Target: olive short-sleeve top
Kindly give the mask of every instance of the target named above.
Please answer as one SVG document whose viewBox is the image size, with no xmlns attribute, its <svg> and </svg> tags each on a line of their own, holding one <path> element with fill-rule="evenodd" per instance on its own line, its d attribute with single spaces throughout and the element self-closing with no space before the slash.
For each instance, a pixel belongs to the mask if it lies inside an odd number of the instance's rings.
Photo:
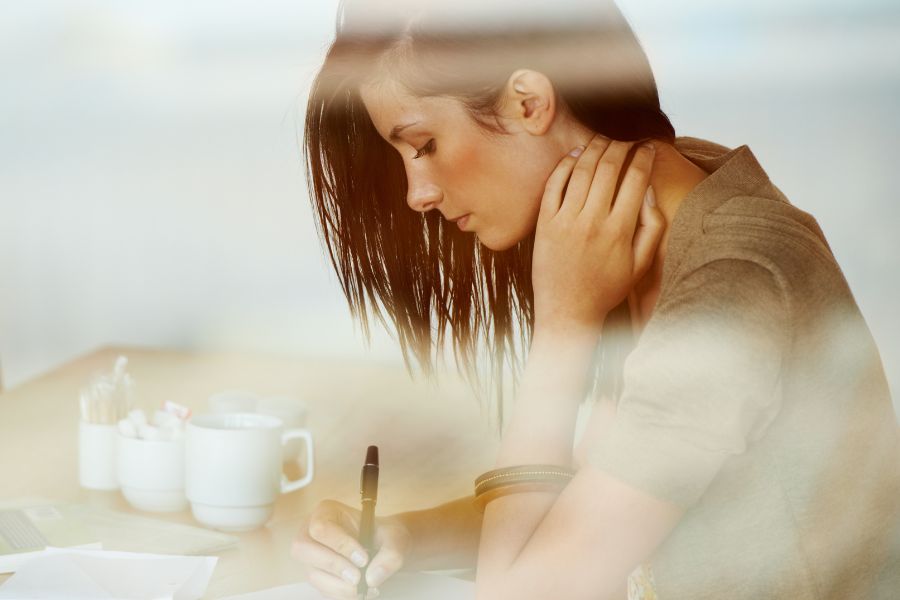
<svg viewBox="0 0 900 600">
<path fill-rule="evenodd" d="M 650 560 L 658 600 L 900 598 L 900 447 L 897 421 L 877 348 L 816 219 L 791 204 L 766 175 L 747 145 L 731 150 L 702 139 L 680 137 L 675 148 L 710 174 L 680 204 L 670 228 L 660 294 L 655 309 L 625 363 L 624 385 L 610 429 L 600 442 L 588 446 L 587 461 L 621 480 L 686 509 L 684 517 Z"/>
</svg>

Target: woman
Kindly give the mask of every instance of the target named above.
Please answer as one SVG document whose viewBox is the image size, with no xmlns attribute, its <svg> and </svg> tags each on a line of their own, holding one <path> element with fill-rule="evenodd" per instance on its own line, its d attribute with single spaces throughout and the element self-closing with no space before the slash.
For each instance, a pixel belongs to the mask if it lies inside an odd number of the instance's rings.
<svg viewBox="0 0 900 600">
<path fill-rule="evenodd" d="M 477 598 L 888 598 L 900 586 L 898 428 L 877 350 L 816 220 L 789 204 L 745 146 L 730 150 L 703 140 L 679 137 L 661 109 L 652 73 L 638 42 L 613 4 L 604 2 L 572 27 L 541 23 L 456 30 L 434 8 L 410 16 L 379 7 L 377 27 L 367 28 L 366 4 L 344 4 L 336 37 L 311 91 L 305 127 L 312 195 L 324 241 L 354 314 L 366 323 L 367 305 L 392 318 L 403 349 L 431 373 L 431 347 L 441 348 L 448 327 L 458 360 L 475 382 L 478 341 L 491 346 L 495 381 L 518 336 L 529 351 L 494 470 L 477 478 L 473 495 L 433 508 L 379 519 L 376 555 L 368 556 L 355 539 L 359 511 L 331 500 L 320 503 L 298 534 L 293 554 L 310 567 L 309 580 L 328 597 L 353 598 L 361 575 L 375 588 L 398 569 L 477 567 Z M 577 410 L 587 395 L 598 402 L 573 453 Z"/>
</svg>

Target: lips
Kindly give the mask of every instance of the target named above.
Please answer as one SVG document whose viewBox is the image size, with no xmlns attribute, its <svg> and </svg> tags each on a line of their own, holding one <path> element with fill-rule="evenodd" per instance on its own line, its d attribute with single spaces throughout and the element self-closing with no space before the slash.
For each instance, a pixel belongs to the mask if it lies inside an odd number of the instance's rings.
<svg viewBox="0 0 900 600">
<path fill-rule="evenodd" d="M 469 219 L 470 214 L 465 214 L 453 220 L 458 226 L 463 231 Z"/>
</svg>

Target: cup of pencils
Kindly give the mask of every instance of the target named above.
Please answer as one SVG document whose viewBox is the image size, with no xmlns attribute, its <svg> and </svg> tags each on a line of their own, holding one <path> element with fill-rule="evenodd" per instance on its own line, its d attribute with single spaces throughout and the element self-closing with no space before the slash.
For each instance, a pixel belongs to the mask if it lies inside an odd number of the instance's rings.
<svg viewBox="0 0 900 600">
<path fill-rule="evenodd" d="M 133 380 L 126 371 L 127 357 L 119 356 L 111 374 L 95 376 L 91 381 L 80 393 L 79 448 L 79 482 L 82 487 L 99 490 L 115 490 L 119 488 L 116 473 L 116 446 L 117 422 L 128 415 L 133 406 Z"/>
</svg>

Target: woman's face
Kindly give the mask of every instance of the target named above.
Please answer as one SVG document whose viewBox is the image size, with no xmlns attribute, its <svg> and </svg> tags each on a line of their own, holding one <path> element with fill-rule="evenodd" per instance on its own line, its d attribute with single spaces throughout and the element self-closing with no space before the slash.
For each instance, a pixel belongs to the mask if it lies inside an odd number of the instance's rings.
<svg viewBox="0 0 900 600">
<path fill-rule="evenodd" d="M 457 224 L 463 231 L 472 232 L 483 245 L 493 250 L 504 250 L 514 245 L 534 230 L 545 183 L 555 166 L 570 148 L 565 148 L 551 135 L 534 135 L 518 124 L 516 117 L 500 119 L 510 135 L 491 133 L 478 126 L 460 101 L 445 97 L 416 98 L 388 85 L 367 85 L 360 88 L 362 100 L 379 134 L 395 148 L 402 158 L 408 181 L 408 205 L 415 211 L 438 210 L 448 221 L 467 216 Z M 392 140 L 392 129 L 402 128 Z"/>
</svg>

